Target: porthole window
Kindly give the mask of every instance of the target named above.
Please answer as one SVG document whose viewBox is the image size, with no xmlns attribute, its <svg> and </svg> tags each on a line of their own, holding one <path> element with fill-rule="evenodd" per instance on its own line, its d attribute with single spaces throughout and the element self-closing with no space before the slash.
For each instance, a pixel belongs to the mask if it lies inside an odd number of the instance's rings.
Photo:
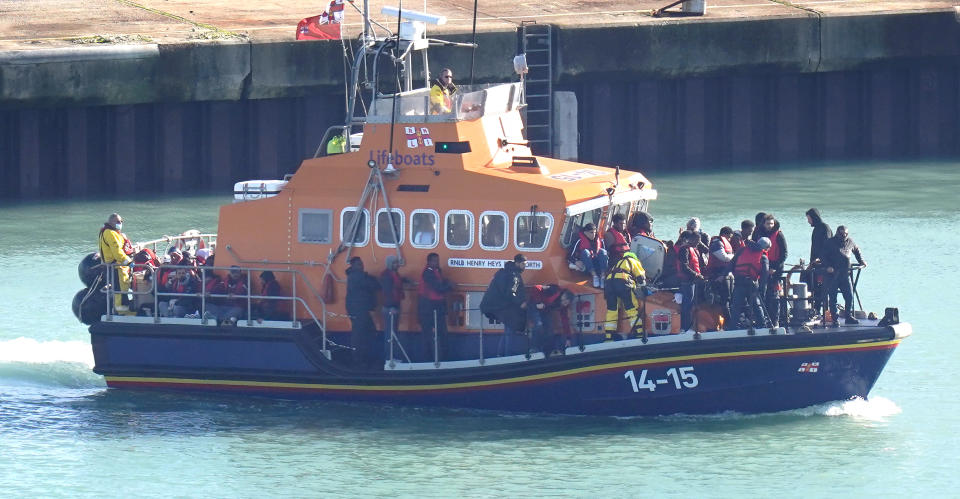
<svg viewBox="0 0 960 499">
<path fill-rule="evenodd" d="M 411 215 L 410 230 L 410 239 L 412 247 L 423 249 L 431 249 L 437 246 L 438 242 L 438 236 L 439 216 L 436 211 L 423 209 L 413 210 Z"/>
<path fill-rule="evenodd" d="M 508 217 L 506 213 L 494 211 L 487 211 L 480 214 L 478 231 L 480 238 L 480 245 L 482 249 L 490 251 L 498 251 L 503 250 L 507 247 L 508 241 Z"/>
<path fill-rule="evenodd" d="M 347 246 L 364 246 L 368 243 L 369 237 L 369 212 L 365 209 L 361 210 L 352 238 L 348 235 L 353 227 L 353 222 L 357 212 L 356 208 L 346 208 L 341 212 L 340 221 L 340 238 Z"/>
<path fill-rule="evenodd" d="M 444 230 L 445 232 L 445 241 L 446 245 L 449 249 L 460 250 L 465 250 L 473 247 L 473 225 L 474 221 L 472 212 L 461 210 L 452 210 L 446 213 Z"/>
<path fill-rule="evenodd" d="M 377 211 L 376 228 L 376 239 L 378 246 L 385 247 L 395 247 L 399 244 L 403 244 L 404 226 L 404 217 L 403 213 L 400 209 L 396 208 L 389 210 L 382 208 Z M 393 225 L 393 229 L 391 229 L 391 218 Z M 399 237 L 399 241 L 395 240 Z"/>
<path fill-rule="evenodd" d="M 542 251 L 546 248 L 553 226 L 553 217 L 550 213 L 539 212 L 534 215 L 529 212 L 525 212 L 515 216 L 515 245 L 518 250 L 525 251 Z"/>
<path fill-rule="evenodd" d="M 303 243 L 324 244 L 330 244 L 332 237 L 332 210 L 316 209 L 299 209 L 298 240 Z"/>
</svg>

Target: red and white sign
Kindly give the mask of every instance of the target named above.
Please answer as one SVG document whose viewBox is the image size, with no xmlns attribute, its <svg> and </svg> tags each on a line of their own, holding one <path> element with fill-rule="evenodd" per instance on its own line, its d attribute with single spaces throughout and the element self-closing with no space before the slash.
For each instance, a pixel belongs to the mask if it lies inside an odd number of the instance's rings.
<svg viewBox="0 0 960 499">
<path fill-rule="evenodd" d="M 425 127 L 404 127 L 408 148 L 416 148 L 422 145 L 426 147 L 433 147 L 433 142 L 431 138 L 429 129 Z"/>
<path fill-rule="evenodd" d="M 814 373 L 818 372 L 819 366 L 819 362 L 803 362 L 797 371 L 800 373 Z"/>
</svg>

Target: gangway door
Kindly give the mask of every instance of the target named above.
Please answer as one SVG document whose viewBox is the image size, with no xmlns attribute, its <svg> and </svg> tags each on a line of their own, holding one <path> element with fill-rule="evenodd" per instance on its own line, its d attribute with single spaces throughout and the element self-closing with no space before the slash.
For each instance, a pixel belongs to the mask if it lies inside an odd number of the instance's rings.
<svg viewBox="0 0 960 499">
<path fill-rule="evenodd" d="M 544 156 L 553 156 L 553 108 L 552 87 L 553 75 L 552 30 L 551 25 L 525 21 L 519 28 L 523 53 L 525 53 L 529 70 L 524 81 L 524 93 L 527 105 L 525 111 L 527 138 L 534 154 Z"/>
</svg>

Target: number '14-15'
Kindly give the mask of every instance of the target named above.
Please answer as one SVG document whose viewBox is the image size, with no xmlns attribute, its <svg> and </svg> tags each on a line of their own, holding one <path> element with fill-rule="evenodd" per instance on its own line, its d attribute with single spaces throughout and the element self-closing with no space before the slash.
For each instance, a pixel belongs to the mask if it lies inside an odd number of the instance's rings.
<svg viewBox="0 0 960 499">
<path fill-rule="evenodd" d="M 692 366 L 685 366 L 677 368 L 671 368 L 666 371 L 666 377 L 661 379 L 648 378 L 648 369 L 640 370 L 638 378 L 633 370 L 629 370 L 624 373 L 624 378 L 628 380 L 633 392 L 638 392 L 642 389 L 646 389 L 650 391 L 655 391 L 658 385 L 666 385 L 670 386 L 671 382 L 675 389 L 692 388 L 696 387 L 699 382 Z"/>
</svg>

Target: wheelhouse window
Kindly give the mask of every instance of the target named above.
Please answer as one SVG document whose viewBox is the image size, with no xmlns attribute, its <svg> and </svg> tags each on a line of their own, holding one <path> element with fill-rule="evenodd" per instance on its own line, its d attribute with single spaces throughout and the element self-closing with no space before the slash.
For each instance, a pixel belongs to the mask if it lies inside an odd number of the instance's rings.
<svg viewBox="0 0 960 499">
<path fill-rule="evenodd" d="M 369 237 L 369 213 L 365 208 L 360 212 L 358 218 L 356 208 L 346 208 L 341 212 L 340 221 L 340 237 L 343 242 L 349 246 L 364 246 L 368 243 Z M 357 218 L 357 223 L 355 228 L 353 224 L 355 218 Z"/>
<path fill-rule="evenodd" d="M 602 207 L 592 210 L 568 216 L 564 224 L 561 241 L 564 247 L 569 247 L 576 239 L 580 231 L 586 224 L 591 223 L 598 227 L 602 216 Z"/>
<path fill-rule="evenodd" d="M 299 209 L 298 238 L 299 242 L 317 244 L 330 244 L 332 239 L 332 210 L 318 209 Z"/>
<path fill-rule="evenodd" d="M 465 250 L 473 247 L 473 225 L 474 221 L 472 212 L 462 210 L 452 210 L 446 213 L 445 222 L 445 241 L 446 245 L 449 249 L 460 250 Z"/>
<path fill-rule="evenodd" d="M 482 249 L 490 251 L 499 251 L 507 248 L 508 239 L 507 235 L 508 227 L 508 217 L 506 213 L 502 212 L 486 211 L 481 214 L 479 223 L 480 245 Z"/>
<path fill-rule="evenodd" d="M 522 251 L 543 251 L 546 247 L 553 224 L 553 218 L 551 214 L 541 212 L 534 214 L 526 212 L 517 215 L 515 218 L 515 246 Z"/>
<path fill-rule="evenodd" d="M 403 243 L 404 225 L 404 217 L 403 213 L 400 209 L 396 208 L 389 210 L 382 208 L 377 211 L 376 228 L 376 237 L 377 245 L 383 247 L 393 247 Z M 391 227 L 391 221 L 393 226 Z"/>
<path fill-rule="evenodd" d="M 431 249 L 437 246 L 438 242 L 438 236 L 439 216 L 436 211 L 423 209 L 418 209 L 413 211 L 410 224 L 411 228 L 410 238 L 412 247 L 423 249 Z"/>
</svg>

